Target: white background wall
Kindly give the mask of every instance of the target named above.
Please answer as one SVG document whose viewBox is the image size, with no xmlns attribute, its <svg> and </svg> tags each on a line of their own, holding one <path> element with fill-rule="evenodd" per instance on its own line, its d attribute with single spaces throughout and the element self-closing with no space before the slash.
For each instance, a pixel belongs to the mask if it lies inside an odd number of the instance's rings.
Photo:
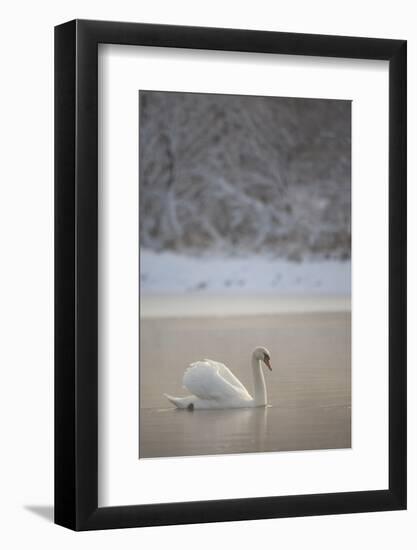
<svg viewBox="0 0 417 550">
<path fill-rule="evenodd" d="M 1 449 L 0 454 L 0 540 L 3 548 L 89 548 L 93 545 L 102 548 L 206 548 L 230 546 L 244 548 L 263 545 L 270 547 L 295 548 L 351 549 L 369 546 L 383 550 L 398 545 L 402 548 L 414 548 L 417 540 L 416 445 L 416 311 L 416 231 L 417 227 L 416 204 L 416 100 L 417 26 L 412 2 L 404 0 L 335 2 L 331 0 L 272 2 L 266 0 L 231 2 L 218 0 L 202 3 L 182 0 L 141 2 L 123 0 L 17 1 L 3 5 L 1 12 L 1 77 L 0 126 L 1 130 L 0 193 L 0 279 L 0 361 L 2 377 L 0 388 Z M 82 18 L 244 28 L 408 39 L 409 43 L 409 254 L 409 469 L 409 511 L 400 512 L 245 522 L 226 524 L 182 526 L 76 534 L 51 524 L 53 492 L 53 129 L 53 26 L 75 17 Z"/>
</svg>

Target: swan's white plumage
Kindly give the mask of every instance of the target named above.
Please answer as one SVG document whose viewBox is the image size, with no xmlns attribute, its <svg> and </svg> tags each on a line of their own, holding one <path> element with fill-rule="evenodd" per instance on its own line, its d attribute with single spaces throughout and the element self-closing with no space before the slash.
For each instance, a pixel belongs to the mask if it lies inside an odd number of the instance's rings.
<svg viewBox="0 0 417 550">
<path fill-rule="evenodd" d="M 183 379 L 183 386 L 191 392 L 195 396 L 204 401 L 214 401 L 218 403 L 230 404 L 234 402 L 237 404 L 243 401 L 252 399 L 249 393 L 243 385 L 226 366 L 221 363 L 206 359 L 191 364 L 185 371 Z"/>
<path fill-rule="evenodd" d="M 179 409 L 216 409 L 239 408 L 265 406 L 267 402 L 266 388 L 261 366 L 262 361 L 271 369 L 269 352 L 266 348 L 258 347 L 252 352 L 252 366 L 254 381 L 254 397 L 251 396 L 245 387 L 230 370 L 222 363 L 207 359 L 193 363 L 186 369 L 183 378 L 183 386 L 192 394 L 184 397 L 175 397 L 167 394 L 163 395 Z"/>
</svg>

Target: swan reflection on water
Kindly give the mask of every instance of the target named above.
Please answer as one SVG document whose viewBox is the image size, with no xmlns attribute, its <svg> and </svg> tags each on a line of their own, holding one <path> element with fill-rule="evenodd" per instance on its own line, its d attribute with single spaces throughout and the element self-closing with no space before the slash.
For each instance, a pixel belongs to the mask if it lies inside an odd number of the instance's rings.
<svg viewBox="0 0 417 550">
<path fill-rule="evenodd" d="M 291 405 L 272 402 L 270 406 L 237 409 L 215 410 L 198 410 L 190 411 L 171 408 L 141 410 L 141 426 L 139 458 L 171 457 L 266 452 L 342 448 L 351 447 L 350 432 L 346 430 L 350 416 L 350 409 L 344 405 L 339 405 L 320 407 L 298 406 L 295 402 Z"/>
<path fill-rule="evenodd" d="M 210 455 L 224 453 L 249 452 L 258 452 L 264 449 L 267 436 L 268 416 L 273 407 L 268 406 L 255 408 L 196 410 L 191 412 L 177 409 L 161 409 L 153 411 L 156 424 L 167 426 L 167 431 L 160 436 L 163 442 L 167 444 L 167 439 L 171 440 L 170 448 L 172 453 L 178 456 L 174 449 L 178 448 L 183 450 L 182 454 L 201 454 Z"/>
<path fill-rule="evenodd" d="M 229 443 L 235 445 L 235 441 L 242 441 L 242 438 L 253 444 L 257 444 L 262 445 L 266 437 L 268 413 L 270 406 L 265 407 L 225 410 L 200 410 L 194 411 L 189 426 L 196 424 L 203 435 L 206 434 L 207 441 L 211 444 L 218 442 L 222 448 Z M 173 411 L 177 414 L 181 414 L 180 411 Z"/>
</svg>

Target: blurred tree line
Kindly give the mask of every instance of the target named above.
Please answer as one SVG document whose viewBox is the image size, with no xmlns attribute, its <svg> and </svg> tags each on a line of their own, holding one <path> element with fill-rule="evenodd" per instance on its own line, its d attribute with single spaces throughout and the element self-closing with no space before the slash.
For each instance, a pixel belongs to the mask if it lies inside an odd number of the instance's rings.
<svg viewBox="0 0 417 550">
<path fill-rule="evenodd" d="M 351 229 L 351 102 L 338 100 L 283 98 L 140 91 L 140 245 L 153 250 L 171 250 L 190 254 L 215 253 L 240 255 L 262 253 L 295 260 L 306 258 L 350 259 Z"/>
</svg>

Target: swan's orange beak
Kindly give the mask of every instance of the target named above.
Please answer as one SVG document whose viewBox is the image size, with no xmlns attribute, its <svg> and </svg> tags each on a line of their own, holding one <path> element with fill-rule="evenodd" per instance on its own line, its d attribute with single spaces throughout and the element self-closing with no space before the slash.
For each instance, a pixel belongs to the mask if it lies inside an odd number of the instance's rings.
<svg viewBox="0 0 417 550">
<path fill-rule="evenodd" d="M 264 362 L 270 371 L 272 371 L 272 367 L 271 365 L 270 358 L 265 357 L 264 360 Z"/>
</svg>

